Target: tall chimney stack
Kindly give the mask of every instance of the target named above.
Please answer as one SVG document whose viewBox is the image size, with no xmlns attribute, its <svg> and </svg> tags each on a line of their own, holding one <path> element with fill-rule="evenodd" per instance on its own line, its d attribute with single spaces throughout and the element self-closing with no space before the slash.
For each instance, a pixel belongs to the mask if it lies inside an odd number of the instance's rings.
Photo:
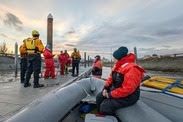
<svg viewBox="0 0 183 122">
<path fill-rule="evenodd" d="M 53 17 L 50 13 L 47 18 L 47 45 L 48 43 L 51 47 L 51 53 L 53 49 Z"/>
</svg>

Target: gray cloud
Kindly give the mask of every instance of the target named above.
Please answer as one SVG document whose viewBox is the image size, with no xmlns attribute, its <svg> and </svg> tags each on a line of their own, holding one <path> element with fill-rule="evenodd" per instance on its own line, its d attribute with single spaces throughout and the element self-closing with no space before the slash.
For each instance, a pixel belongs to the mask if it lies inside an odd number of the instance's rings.
<svg viewBox="0 0 183 122">
<path fill-rule="evenodd" d="M 183 48 L 175 48 L 177 49 L 173 48 L 172 49 L 168 47 L 168 48 L 159 49 L 154 47 L 152 48 L 141 48 L 137 49 L 137 51 L 139 55 L 139 57 L 143 57 L 143 56 L 148 54 L 149 55 L 155 54 L 159 55 L 163 55 L 172 54 L 182 53 Z"/>
<path fill-rule="evenodd" d="M 182 14 L 175 17 L 169 18 L 165 21 L 145 21 L 138 17 L 139 18 L 134 18 L 129 20 L 123 21 L 122 20 L 117 22 L 113 20 L 114 21 L 111 21 L 105 22 L 100 25 L 98 25 L 87 35 L 83 38 L 81 40 L 78 44 L 79 45 L 92 45 L 97 47 L 100 45 L 102 45 L 106 47 L 107 45 L 111 46 L 120 45 L 135 46 L 137 45 L 141 47 L 141 46 L 162 44 L 166 41 L 167 44 L 172 42 L 170 41 L 174 40 L 175 42 L 175 35 L 177 39 L 183 37 L 183 22 L 182 24 L 183 18 L 183 14 Z"/>
<path fill-rule="evenodd" d="M 168 49 L 169 48 L 170 48 L 172 47 L 167 45 L 163 45 L 161 46 Z"/>
<path fill-rule="evenodd" d="M 72 29 L 64 34 L 71 34 L 75 33 L 75 32 L 74 28 L 70 28 Z"/>
<path fill-rule="evenodd" d="M 4 34 L 1 33 L 0 35 L 3 37 L 7 38 L 8 36 Z"/>
<path fill-rule="evenodd" d="M 81 41 L 76 45 L 89 46 L 93 48 L 99 48 L 104 51 L 106 52 L 110 52 L 110 49 L 106 49 L 106 48 L 110 48 L 114 46 L 120 46 L 124 45 L 131 48 L 131 50 L 133 46 L 136 46 L 140 48 L 139 50 L 139 54 L 137 54 L 141 57 L 144 55 L 157 53 L 158 54 L 168 54 L 172 52 L 181 52 L 181 50 L 179 49 L 173 49 L 169 46 L 173 40 L 174 42 L 183 38 L 183 28 L 182 20 L 183 22 L 183 18 L 180 14 L 180 16 L 175 18 L 170 18 L 166 21 L 160 22 L 162 21 L 154 22 L 144 22 L 143 24 L 142 20 L 135 19 L 135 21 L 133 20 L 129 20 L 126 22 L 121 21 L 116 23 L 113 21 L 114 22 L 103 23 L 100 25 L 95 26 L 91 32 L 83 38 L 82 37 Z M 150 48 L 141 48 L 143 47 L 152 47 Z M 156 48 L 151 46 L 155 46 L 159 48 Z M 160 48 L 163 47 L 163 49 L 157 49 Z M 167 44 L 166 46 L 163 44 Z M 87 49 L 87 47 L 83 49 Z M 176 35 L 176 39 L 175 38 Z"/>
<path fill-rule="evenodd" d="M 68 38 L 66 37 L 69 36 L 76 33 L 76 32 L 72 26 L 71 29 L 63 34 L 62 36 L 61 34 L 60 38 L 64 39 Z M 59 37 L 58 35 L 57 33 L 57 37 Z"/>
<path fill-rule="evenodd" d="M 74 47 L 76 45 L 70 44 L 65 44 L 65 46 Z"/>
<path fill-rule="evenodd" d="M 155 51 L 157 49 L 155 48 L 139 48 L 138 51 Z"/>
<path fill-rule="evenodd" d="M 183 29 L 178 29 L 170 30 L 166 29 L 168 30 L 160 30 L 154 34 L 157 36 L 169 36 L 176 35 L 183 34 Z"/>
<path fill-rule="evenodd" d="M 10 26 L 15 27 L 16 30 L 21 31 L 22 31 L 22 26 L 23 24 L 21 20 L 20 22 L 20 19 L 18 17 L 11 13 L 7 12 L 5 15 L 5 19 L 3 20 L 4 24 L 9 26 L 12 27 Z"/>
</svg>

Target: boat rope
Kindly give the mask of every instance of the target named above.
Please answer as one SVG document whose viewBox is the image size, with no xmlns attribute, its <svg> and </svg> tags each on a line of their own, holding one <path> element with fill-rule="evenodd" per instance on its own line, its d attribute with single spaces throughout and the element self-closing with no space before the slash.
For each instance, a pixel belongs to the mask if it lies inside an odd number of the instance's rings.
<svg viewBox="0 0 183 122">
<path fill-rule="evenodd" d="M 164 94 L 167 90 L 168 92 L 168 89 L 172 89 L 171 88 L 179 85 L 177 84 L 180 84 L 181 80 L 176 80 L 176 81 L 168 86 L 164 89 L 162 91 Z"/>
<path fill-rule="evenodd" d="M 96 102 L 92 99 L 92 97 L 86 90 L 82 85 L 76 82 L 75 83 L 77 84 L 83 89 L 86 94 L 87 95 L 85 99 L 86 99 L 90 100 L 88 101 L 94 103 Z"/>
</svg>

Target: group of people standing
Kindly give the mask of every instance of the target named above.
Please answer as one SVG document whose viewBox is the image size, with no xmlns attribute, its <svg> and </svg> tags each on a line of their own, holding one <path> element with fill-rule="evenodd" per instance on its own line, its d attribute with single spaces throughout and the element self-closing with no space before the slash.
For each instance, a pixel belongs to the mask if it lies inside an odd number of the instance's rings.
<svg viewBox="0 0 183 122">
<path fill-rule="evenodd" d="M 24 87 L 28 87 L 32 85 L 31 84 L 29 81 L 31 77 L 32 73 L 34 73 L 34 88 L 36 88 L 43 87 L 44 85 L 39 83 L 39 75 L 41 71 L 41 56 L 42 52 L 45 60 L 46 67 L 45 68 L 44 78 L 46 79 L 50 77 L 54 79 L 55 79 L 55 75 L 54 54 L 52 54 L 51 50 L 51 46 L 48 44 L 47 44 L 44 49 L 44 46 L 39 38 L 39 32 L 35 30 L 33 30 L 32 33 L 32 37 L 27 39 L 23 40 L 23 44 L 21 45 L 19 49 L 21 57 L 20 66 L 20 77 L 21 83 L 24 83 Z M 62 50 L 58 56 L 59 68 L 61 76 L 62 75 L 67 74 L 69 73 L 68 68 L 72 63 L 72 76 L 78 76 L 79 72 L 79 64 L 81 57 L 80 53 L 79 52 L 75 47 L 73 52 L 70 57 L 66 50 L 63 52 Z M 75 68 L 76 70 L 76 75 L 75 72 Z"/>
<path fill-rule="evenodd" d="M 68 53 L 67 54 L 67 50 L 63 51 L 65 52 L 61 51 L 59 56 L 58 57 L 60 72 L 61 75 L 64 75 L 64 71 L 66 75 L 67 73 L 68 75 L 68 67 L 69 67 L 71 63 L 71 59 Z"/>
<path fill-rule="evenodd" d="M 79 64 L 81 57 L 80 53 L 78 52 L 76 48 L 74 48 L 74 52 L 71 54 L 71 58 L 70 56 L 67 52 L 67 50 L 63 51 L 65 52 L 61 51 L 60 50 L 60 54 L 58 56 L 58 61 L 59 65 L 60 75 L 69 74 L 68 66 L 69 68 L 72 63 L 72 76 L 78 76 L 79 72 Z M 45 79 L 49 78 L 49 76 L 54 79 L 55 79 L 55 73 L 54 58 L 52 57 L 56 56 L 52 54 L 51 51 L 51 46 L 49 45 L 48 44 L 43 52 L 43 54 L 45 59 L 46 69 L 44 76 Z M 75 68 L 76 70 L 76 75 L 75 72 Z"/>
<path fill-rule="evenodd" d="M 44 57 L 46 66 L 46 69 L 44 74 L 44 78 L 47 79 L 50 77 L 53 79 L 55 79 L 55 71 L 54 58 L 55 54 L 54 56 L 51 51 L 51 47 L 48 43 L 48 46 L 47 44 L 43 52 Z M 66 51 L 65 49 L 64 54 L 62 50 L 58 56 L 58 60 L 60 73 L 61 75 L 68 74 L 68 67 L 69 67 L 71 63 L 71 59 L 68 53 L 67 54 L 67 50 Z"/>
</svg>

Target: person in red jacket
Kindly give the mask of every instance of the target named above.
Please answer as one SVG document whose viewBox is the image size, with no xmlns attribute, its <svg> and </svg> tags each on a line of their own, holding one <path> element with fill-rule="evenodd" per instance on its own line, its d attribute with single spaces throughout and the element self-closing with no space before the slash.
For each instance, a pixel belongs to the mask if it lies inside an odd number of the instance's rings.
<svg viewBox="0 0 183 122">
<path fill-rule="evenodd" d="M 67 54 L 67 50 L 64 51 L 64 52 L 66 60 L 65 70 L 65 74 L 68 74 L 68 68 L 70 64 L 69 63 L 69 59 L 70 57 L 68 53 Z"/>
<path fill-rule="evenodd" d="M 58 57 L 59 62 L 60 66 L 60 74 L 63 75 L 64 75 L 64 73 L 66 62 L 66 57 L 64 53 L 63 52 L 62 50 L 60 54 Z"/>
<path fill-rule="evenodd" d="M 115 110 L 121 108 L 129 106 L 134 104 L 138 101 L 140 94 L 140 84 L 142 79 L 144 75 L 142 74 L 146 71 L 138 65 L 134 63 L 134 62 L 136 58 L 135 54 L 129 53 L 128 55 L 128 49 L 125 47 L 121 47 L 113 53 L 114 61 L 115 64 L 109 77 L 106 82 L 105 82 L 103 91 L 98 94 L 96 99 L 97 107 L 99 113 L 104 114 L 113 115 L 115 112 Z"/>
<path fill-rule="evenodd" d="M 97 78 L 101 79 L 102 75 L 102 63 L 99 55 L 98 55 L 94 57 L 96 58 L 95 59 L 94 64 L 92 70 L 92 75 Z"/>
<path fill-rule="evenodd" d="M 51 74 L 51 78 L 53 78 L 54 80 L 55 76 L 55 70 L 53 57 L 56 56 L 52 54 L 51 51 L 51 46 L 50 45 L 46 45 L 45 50 L 44 49 L 43 54 L 45 59 L 46 69 L 44 76 L 45 80 L 47 77 L 48 79 Z"/>
</svg>

